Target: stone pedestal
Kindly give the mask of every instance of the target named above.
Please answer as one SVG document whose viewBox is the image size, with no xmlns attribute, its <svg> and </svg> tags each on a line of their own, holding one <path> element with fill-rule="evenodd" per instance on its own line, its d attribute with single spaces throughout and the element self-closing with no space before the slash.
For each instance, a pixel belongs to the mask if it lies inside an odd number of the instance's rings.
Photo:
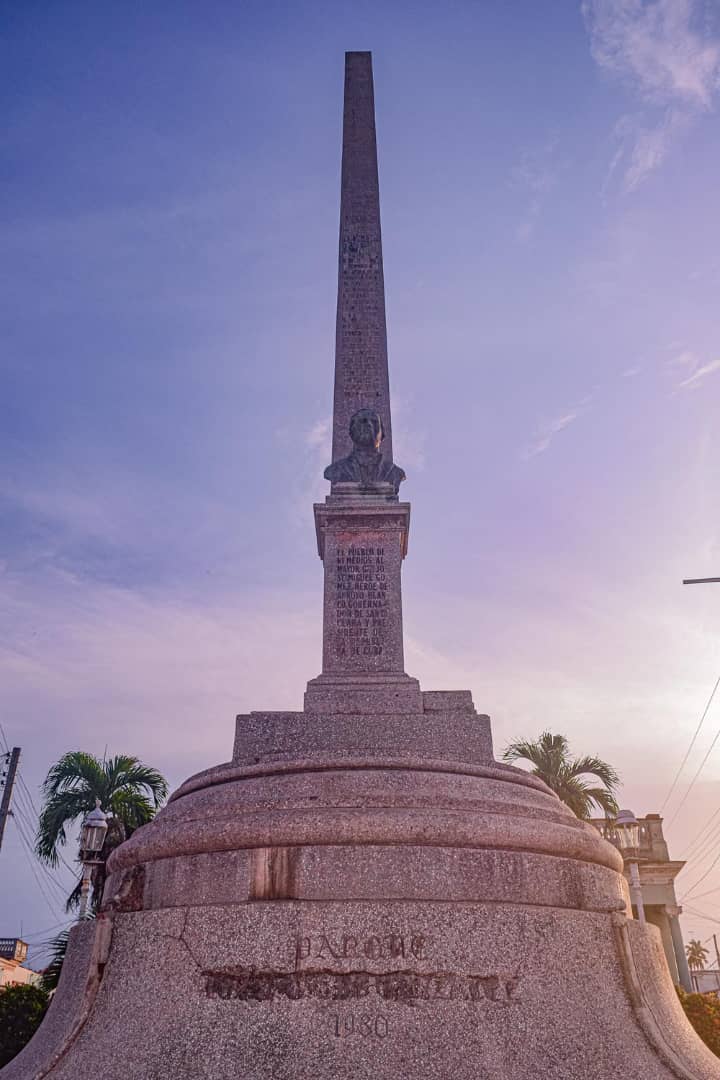
<svg viewBox="0 0 720 1080">
<path fill-rule="evenodd" d="M 401 586 L 401 564 L 407 552 L 410 511 L 409 504 L 358 495 L 351 499 L 328 498 L 325 504 L 316 504 L 314 508 L 319 553 L 324 565 L 323 676 L 351 678 L 360 675 L 404 675 Z"/>
<path fill-rule="evenodd" d="M 656 928 L 632 922 L 620 855 L 596 830 L 576 819 L 538 779 L 493 760 L 489 720 L 475 711 L 468 692 L 419 692 L 417 711 L 256 713 L 238 717 L 233 760 L 187 780 L 157 817 L 114 853 L 94 945 L 85 926 L 74 931 L 66 970 L 48 1018 L 31 1044 L 2 1074 L 2 1080 L 71 1080 L 96 1074 L 106 1080 L 238 1080 L 446 1080 L 615 1080 L 620 1074 L 638 1080 L 720 1080 L 720 1064 L 693 1034 L 679 1007 Z"/>
<path fill-rule="evenodd" d="M 308 684 L 304 705 L 308 713 L 420 713 L 423 709 L 419 683 L 404 673 L 401 580 L 401 567 L 408 548 L 410 506 L 391 495 L 385 498 L 358 493 L 357 485 L 346 485 L 349 494 L 328 496 L 325 503 L 314 505 L 318 552 L 324 563 L 323 673 Z"/>
</svg>

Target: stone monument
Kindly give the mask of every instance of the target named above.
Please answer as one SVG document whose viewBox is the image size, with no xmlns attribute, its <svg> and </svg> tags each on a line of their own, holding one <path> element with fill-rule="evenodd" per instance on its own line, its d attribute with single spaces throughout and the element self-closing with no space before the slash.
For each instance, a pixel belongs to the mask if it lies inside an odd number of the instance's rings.
<svg viewBox="0 0 720 1080">
<path fill-rule="evenodd" d="M 633 922 L 619 854 L 593 827 L 578 820 L 536 777 L 494 761 L 489 718 L 476 712 L 469 691 L 426 692 L 404 671 L 400 571 L 407 550 L 410 509 L 397 495 L 404 473 L 393 461 L 371 59 L 369 53 L 348 53 L 346 63 L 333 443 L 329 496 L 314 511 L 325 581 L 322 672 L 308 684 L 303 712 L 255 712 L 238 717 L 232 761 L 187 779 L 157 818 L 114 852 L 98 921 L 75 927 L 59 990 L 37 1037 L 2 1073 L 3 1080 L 99 1078 L 103 1080 L 557 1080 L 720 1080 L 720 1064 L 690 1029 L 676 999 L 656 928 Z"/>
</svg>

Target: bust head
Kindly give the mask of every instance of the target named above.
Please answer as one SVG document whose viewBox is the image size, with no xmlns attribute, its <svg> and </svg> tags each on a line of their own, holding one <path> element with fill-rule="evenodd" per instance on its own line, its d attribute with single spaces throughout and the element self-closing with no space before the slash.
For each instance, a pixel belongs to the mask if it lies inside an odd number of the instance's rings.
<svg viewBox="0 0 720 1080">
<path fill-rule="evenodd" d="M 351 417 L 349 431 L 354 447 L 362 450 L 379 449 L 384 433 L 381 418 L 375 410 L 368 408 L 362 408 Z"/>
</svg>

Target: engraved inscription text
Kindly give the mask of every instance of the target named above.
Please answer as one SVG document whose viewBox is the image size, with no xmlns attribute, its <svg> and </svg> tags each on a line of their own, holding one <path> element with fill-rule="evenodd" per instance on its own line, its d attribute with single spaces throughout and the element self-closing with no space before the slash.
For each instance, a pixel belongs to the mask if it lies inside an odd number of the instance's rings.
<svg viewBox="0 0 720 1080">
<path fill-rule="evenodd" d="M 336 611 L 337 649 L 339 657 L 381 657 L 385 646 L 388 605 L 387 584 L 384 546 L 351 546 L 346 549 L 338 549 L 336 557 Z"/>
</svg>

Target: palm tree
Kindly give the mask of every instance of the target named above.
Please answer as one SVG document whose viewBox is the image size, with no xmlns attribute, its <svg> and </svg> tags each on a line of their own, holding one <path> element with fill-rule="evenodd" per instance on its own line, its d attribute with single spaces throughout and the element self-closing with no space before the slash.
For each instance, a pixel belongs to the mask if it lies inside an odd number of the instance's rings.
<svg viewBox="0 0 720 1080">
<path fill-rule="evenodd" d="M 685 947 L 688 965 L 691 970 L 701 970 L 705 968 L 706 961 L 709 954 L 707 947 L 706 949 L 700 940 L 692 939 Z"/>
<path fill-rule="evenodd" d="M 70 927 L 61 932 L 47 943 L 50 953 L 48 962 L 42 973 L 41 987 L 50 994 L 57 988 L 69 941 Z"/>
<path fill-rule="evenodd" d="M 503 754 L 503 761 L 510 763 L 522 760 L 532 763 L 532 774 L 543 780 L 580 819 L 589 820 L 594 804 L 603 811 L 606 817 L 615 817 L 619 811 L 615 793 L 620 781 L 617 773 L 613 767 L 598 757 L 590 756 L 571 758 L 568 740 L 564 735 L 554 735 L 545 730 L 536 741 L 524 740 L 515 740 L 508 745 Z M 594 785 L 588 777 L 594 777 L 601 782 Z"/>
<path fill-rule="evenodd" d="M 57 866 L 60 856 L 60 849 L 67 842 L 67 829 L 96 806 L 96 799 L 108 815 L 108 827 L 98 864 L 93 873 L 93 895 L 97 904 L 101 896 L 105 878 L 105 863 L 111 852 L 137 828 L 151 820 L 167 795 L 168 787 L 166 780 L 158 771 L 140 762 L 137 758 L 124 755 L 101 761 L 93 755 L 82 751 L 73 751 L 65 754 L 50 768 L 42 788 L 43 798 L 36 839 L 36 850 L 38 857 L 52 866 Z M 79 903 L 80 887 L 79 881 L 66 905 L 69 909 Z"/>
</svg>

